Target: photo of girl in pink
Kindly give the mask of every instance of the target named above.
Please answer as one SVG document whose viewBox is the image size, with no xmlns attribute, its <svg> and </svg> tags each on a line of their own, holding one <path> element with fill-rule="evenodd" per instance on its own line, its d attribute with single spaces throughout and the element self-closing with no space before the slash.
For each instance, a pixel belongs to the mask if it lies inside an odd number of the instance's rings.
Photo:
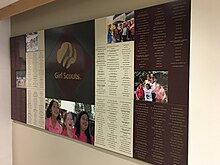
<svg viewBox="0 0 220 165">
<path fill-rule="evenodd" d="M 64 114 L 63 121 L 63 130 L 62 135 L 72 138 L 73 138 L 74 134 L 74 127 L 73 129 L 74 123 L 73 116 L 72 112 L 67 112 Z"/>
<path fill-rule="evenodd" d="M 93 136 L 91 135 L 89 125 L 89 116 L 87 112 L 86 111 L 82 111 L 78 114 L 77 119 L 75 125 L 74 131 L 74 135 L 73 138 L 79 140 L 83 142 L 86 142 L 90 144 L 94 144 Z"/>
<path fill-rule="evenodd" d="M 156 98 L 156 102 L 167 102 L 166 98 L 167 100 L 167 96 L 163 87 L 164 86 L 162 86 L 158 83 L 157 82 L 156 89 L 155 87 L 154 91 L 156 95 L 155 100 Z"/>
<path fill-rule="evenodd" d="M 47 117 L 45 121 L 45 129 L 49 131 L 57 134 L 61 134 L 62 132 L 62 126 L 59 124 L 58 119 L 60 118 L 59 114 L 60 116 L 60 111 L 59 107 L 58 102 L 54 101 L 56 100 L 51 100 L 51 101 L 46 111 L 46 117 Z"/>
<path fill-rule="evenodd" d="M 136 100 L 144 100 L 144 99 L 145 95 L 144 97 L 145 92 L 144 94 L 143 84 L 141 83 L 140 83 L 136 90 Z"/>
</svg>

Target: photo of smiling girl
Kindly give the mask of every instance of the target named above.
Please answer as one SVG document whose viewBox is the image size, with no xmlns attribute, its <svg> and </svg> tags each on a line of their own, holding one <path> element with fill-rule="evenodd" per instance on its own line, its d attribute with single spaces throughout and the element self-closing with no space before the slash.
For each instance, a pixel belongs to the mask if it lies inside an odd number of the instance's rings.
<svg viewBox="0 0 220 165">
<path fill-rule="evenodd" d="M 87 112 L 86 111 L 82 111 L 78 114 L 77 119 L 75 125 L 74 131 L 74 135 L 73 138 L 78 140 L 92 144 L 94 144 L 93 136 L 90 134 L 89 121 L 89 116 Z"/>
<path fill-rule="evenodd" d="M 63 130 L 62 135 L 72 138 L 73 138 L 74 132 L 74 124 L 76 120 L 75 116 L 76 118 L 75 114 L 74 114 L 71 112 L 67 112 L 64 114 L 63 123 Z"/>
<path fill-rule="evenodd" d="M 49 131 L 57 134 L 61 134 L 62 132 L 62 126 L 59 124 L 58 119 L 60 118 L 59 113 L 60 115 L 60 111 L 59 107 L 58 102 L 54 101 L 56 100 L 51 100 L 51 101 L 46 111 L 46 115 L 47 119 L 45 121 L 45 129 Z"/>
</svg>

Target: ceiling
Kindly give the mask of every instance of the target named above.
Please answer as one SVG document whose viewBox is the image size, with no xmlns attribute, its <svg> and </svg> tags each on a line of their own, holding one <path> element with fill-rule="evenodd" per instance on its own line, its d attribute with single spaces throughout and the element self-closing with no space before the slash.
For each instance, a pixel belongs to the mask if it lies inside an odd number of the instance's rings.
<svg viewBox="0 0 220 165">
<path fill-rule="evenodd" d="M 46 4 L 57 0 L 0 0 L 0 20 L 5 19 L 18 14 L 26 11 Z"/>
<path fill-rule="evenodd" d="M 0 9 L 4 7 L 9 5 L 10 4 L 14 3 L 15 2 L 19 0 L 1 0 L 0 3 Z"/>
</svg>

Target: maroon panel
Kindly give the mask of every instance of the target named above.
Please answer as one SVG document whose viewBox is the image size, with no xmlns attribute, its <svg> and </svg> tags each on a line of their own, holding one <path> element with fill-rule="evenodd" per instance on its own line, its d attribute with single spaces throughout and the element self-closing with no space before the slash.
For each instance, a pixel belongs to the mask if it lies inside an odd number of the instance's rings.
<svg viewBox="0 0 220 165">
<path fill-rule="evenodd" d="M 168 102 L 163 103 L 142 101 L 136 100 L 134 103 L 135 107 L 134 118 L 134 158 L 142 160 L 156 165 L 169 164 L 184 165 L 188 164 L 187 160 L 188 156 L 188 107 L 189 85 L 189 54 L 190 7 L 190 2 L 180 0 L 173 2 L 148 8 L 135 11 L 135 64 L 135 72 L 143 74 L 150 72 L 166 71 L 168 79 L 166 86 L 168 97 Z M 136 77 L 136 84 L 140 83 L 140 77 Z"/>
<path fill-rule="evenodd" d="M 16 85 L 16 72 L 25 72 L 26 70 L 26 65 L 25 40 L 26 39 L 25 35 L 21 35 L 23 36 L 13 37 L 10 40 L 11 64 L 11 89 L 12 87 L 11 94 L 11 118 L 18 121 L 25 123 L 26 123 L 26 88 L 17 88 Z"/>
</svg>

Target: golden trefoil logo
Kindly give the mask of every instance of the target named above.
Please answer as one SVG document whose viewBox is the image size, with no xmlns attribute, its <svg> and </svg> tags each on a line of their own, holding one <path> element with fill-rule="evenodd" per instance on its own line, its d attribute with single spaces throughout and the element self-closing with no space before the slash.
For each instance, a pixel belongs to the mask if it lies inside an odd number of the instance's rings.
<svg viewBox="0 0 220 165">
<path fill-rule="evenodd" d="M 64 68 L 68 69 L 71 65 L 75 63 L 77 58 L 77 53 L 75 47 L 73 50 L 72 45 L 72 44 L 68 42 L 63 42 L 60 48 L 59 50 L 58 48 L 57 55 L 57 62 L 63 66 Z"/>
</svg>

